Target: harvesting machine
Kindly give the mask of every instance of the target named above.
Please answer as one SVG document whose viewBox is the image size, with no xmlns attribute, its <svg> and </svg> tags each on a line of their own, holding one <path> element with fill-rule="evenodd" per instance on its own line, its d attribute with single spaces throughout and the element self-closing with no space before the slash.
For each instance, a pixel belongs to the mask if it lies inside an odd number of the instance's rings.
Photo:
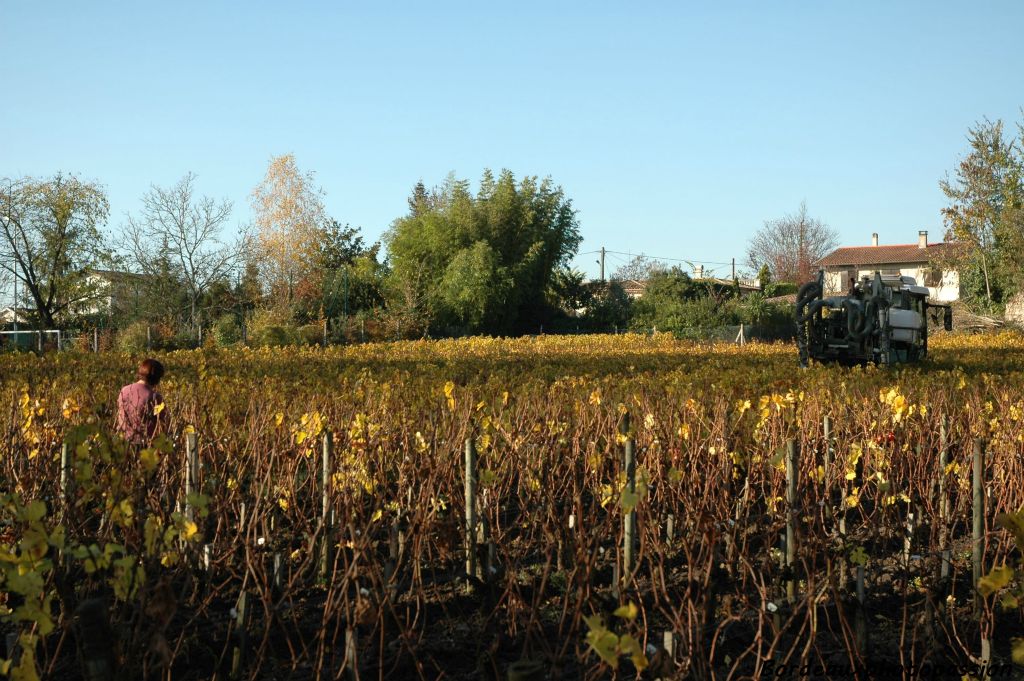
<svg viewBox="0 0 1024 681">
<path fill-rule="evenodd" d="M 866 275 L 851 285 L 847 295 L 824 297 L 824 271 L 819 271 L 817 279 L 802 286 L 798 291 L 796 305 L 797 341 L 801 366 L 806 366 L 809 359 L 853 365 L 871 362 L 882 365 L 917 362 L 927 355 L 928 315 L 937 321 L 941 310 L 943 327 L 947 330 L 952 329 L 952 311 L 949 305 L 928 302 L 929 288 L 917 284 L 912 276 L 884 275 L 876 271 L 872 277 Z"/>
</svg>

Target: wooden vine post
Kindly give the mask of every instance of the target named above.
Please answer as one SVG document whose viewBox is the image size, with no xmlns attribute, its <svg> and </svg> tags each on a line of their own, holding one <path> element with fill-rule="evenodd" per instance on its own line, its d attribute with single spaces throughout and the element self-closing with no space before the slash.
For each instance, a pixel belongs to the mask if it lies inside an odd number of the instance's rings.
<svg viewBox="0 0 1024 681">
<path fill-rule="evenodd" d="M 981 598 L 976 587 L 983 574 L 984 538 L 984 473 L 983 469 L 984 461 L 984 447 L 981 438 L 975 438 L 973 444 L 973 462 L 972 489 L 973 493 L 972 514 L 972 589 L 975 593 L 975 609 L 980 612 L 981 604 Z"/>
<path fill-rule="evenodd" d="M 476 504 L 477 478 L 477 455 L 474 443 L 471 437 L 467 437 L 464 443 L 465 473 L 464 481 L 465 487 L 465 553 L 466 587 L 468 591 L 472 586 L 472 579 L 476 574 Z"/>
<path fill-rule="evenodd" d="M 358 642 L 358 635 L 356 629 L 351 627 L 346 629 L 345 634 L 345 647 L 344 670 L 343 678 L 349 681 L 356 681 L 359 679 Z"/>
<path fill-rule="evenodd" d="M 984 470 L 985 448 L 982 438 L 975 438 L 973 445 L 972 487 L 973 495 L 972 513 L 973 517 L 972 530 L 972 589 L 974 593 L 974 605 L 976 617 L 984 618 L 983 598 L 977 587 L 984 573 L 984 559 L 986 547 L 984 522 L 985 518 Z M 980 660 L 985 666 L 991 662 L 991 641 L 983 632 L 981 642 L 981 651 Z M 982 632 L 987 629 L 982 625 Z"/>
<path fill-rule="evenodd" d="M 832 491 L 829 485 L 833 456 L 831 419 L 829 415 L 823 416 L 823 437 L 824 441 L 823 454 L 823 468 L 824 476 L 822 481 L 823 485 L 823 496 L 826 502 L 824 509 L 825 516 L 830 523 L 834 519 L 833 498 Z"/>
<path fill-rule="evenodd" d="M 946 487 L 946 469 L 948 465 L 948 423 L 947 418 L 944 414 L 941 419 L 940 428 L 939 475 L 938 481 L 939 499 L 939 515 L 940 519 L 939 534 L 939 546 L 941 554 L 940 571 L 940 578 L 945 579 L 949 576 L 951 555 L 948 545 L 948 525 L 949 505 Z"/>
<path fill-rule="evenodd" d="M 322 442 L 322 498 L 321 521 L 324 533 L 321 550 L 320 563 L 320 578 L 326 581 L 330 568 L 332 535 L 330 517 L 330 492 L 332 471 L 331 464 L 333 453 L 333 437 L 331 431 L 328 429 L 324 431 Z"/>
<path fill-rule="evenodd" d="M 825 415 L 823 419 L 823 437 L 824 441 L 823 460 L 823 467 L 827 475 L 831 466 L 832 459 L 831 428 L 831 420 L 829 415 Z"/>
<path fill-rule="evenodd" d="M 71 448 L 66 440 L 62 444 L 61 452 L 60 485 L 61 493 L 65 504 L 70 504 L 71 485 L 73 478 L 73 468 Z"/>
<path fill-rule="evenodd" d="M 859 562 L 856 566 L 856 602 L 855 625 L 855 639 L 858 655 L 865 656 L 867 653 L 868 633 L 867 629 L 866 604 L 865 571 L 865 565 Z"/>
<path fill-rule="evenodd" d="M 185 500 L 186 498 L 185 511 L 186 516 L 190 521 L 194 521 L 195 510 L 188 498 L 197 491 L 198 484 L 199 464 L 197 441 L 197 437 L 195 432 L 185 432 Z"/>
<path fill-rule="evenodd" d="M 795 602 L 795 578 L 794 574 L 796 558 L 796 523 L 798 515 L 797 502 L 798 448 L 795 440 L 790 438 L 787 442 L 785 466 L 786 474 L 786 494 L 787 510 L 785 548 L 785 564 L 790 574 L 786 584 L 786 594 L 791 605 Z"/>
<path fill-rule="evenodd" d="M 626 512 L 623 517 L 623 564 L 622 577 L 624 587 L 630 583 L 634 569 L 636 541 L 636 512 L 634 508 Z M 636 476 L 635 443 L 629 432 L 629 415 L 627 411 L 622 418 L 622 427 L 623 433 L 626 437 L 624 445 L 624 464 L 626 476 L 625 491 L 632 496 L 636 490 Z"/>
<path fill-rule="evenodd" d="M 235 605 L 234 619 L 236 642 L 232 652 L 231 679 L 241 679 L 245 668 L 245 654 L 248 643 L 247 620 L 247 595 L 244 588 L 240 593 Z"/>
</svg>

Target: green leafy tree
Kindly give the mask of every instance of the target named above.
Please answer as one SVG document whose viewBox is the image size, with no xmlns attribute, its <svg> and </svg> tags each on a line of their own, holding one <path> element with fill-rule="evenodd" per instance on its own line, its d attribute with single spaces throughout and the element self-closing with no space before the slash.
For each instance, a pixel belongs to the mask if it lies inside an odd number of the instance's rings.
<svg viewBox="0 0 1024 681">
<path fill-rule="evenodd" d="M 322 273 L 321 310 L 325 317 L 332 318 L 350 316 L 360 311 L 374 308 L 383 304 L 383 281 L 386 270 L 378 258 L 380 245 L 376 243 L 367 248 L 358 228 L 343 225 L 332 219 L 325 231 L 318 259 Z"/>
<path fill-rule="evenodd" d="M 632 328 L 643 330 L 654 328 L 666 331 L 676 331 L 682 328 L 683 309 L 689 301 L 698 296 L 700 292 L 687 273 L 677 267 L 653 273 L 648 279 L 643 296 L 633 303 Z"/>
<path fill-rule="evenodd" d="M 442 187 L 429 193 L 419 184 L 410 199 L 410 214 L 396 220 L 385 236 L 390 265 L 388 306 L 397 313 L 418 317 L 422 322 L 442 332 L 517 333 L 541 324 L 555 312 L 547 296 L 558 270 L 566 266 L 581 242 L 575 210 L 561 189 L 548 180 L 528 176 L 517 182 L 511 171 L 502 171 L 497 177 L 485 170 L 477 195 L 471 193 L 468 182 L 451 176 Z"/>
<path fill-rule="evenodd" d="M 1022 287 L 1024 275 L 1024 158 L 1021 148 L 1021 140 L 1009 137 L 1004 132 L 1002 122 L 985 120 L 971 128 L 968 134 L 969 150 L 952 175 L 940 181 L 940 187 L 951 203 L 942 210 L 948 238 L 960 242 L 961 248 L 951 250 L 951 257 L 960 272 L 962 293 L 967 302 L 992 312 Z"/>
<path fill-rule="evenodd" d="M 556 271 L 554 275 L 550 293 L 553 304 L 569 317 L 575 317 L 579 310 L 587 308 L 593 300 L 593 291 L 586 285 L 586 275 L 581 271 L 563 267 Z"/>
<path fill-rule="evenodd" d="M 82 181 L 73 175 L 58 174 L 50 178 L 7 179 L 0 181 L 0 267 L 16 280 L 33 305 L 35 317 L 42 326 L 52 328 L 81 312 L 97 301 L 102 293 L 102 285 L 93 275 L 96 269 L 110 266 L 111 258 L 100 231 L 110 213 L 106 193 L 98 183 Z"/>
<path fill-rule="evenodd" d="M 596 331 L 603 331 L 622 330 L 628 327 L 633 314 L 633 308 L 634 302 L 625 291 L 621 284 L 615 280 L 602 284 L 594 294 L 584 316 L 584 320 L 589 328 Z"/>
<path fill-rule="evenodd" d="M 771 295 L 770 288 L 773 282 L 772 281 L 771 271 L 768 265 L 766 263 L 761 265 L 757 275 L 758 281 L 761 291 L 767 295 Z"/>
</svg>

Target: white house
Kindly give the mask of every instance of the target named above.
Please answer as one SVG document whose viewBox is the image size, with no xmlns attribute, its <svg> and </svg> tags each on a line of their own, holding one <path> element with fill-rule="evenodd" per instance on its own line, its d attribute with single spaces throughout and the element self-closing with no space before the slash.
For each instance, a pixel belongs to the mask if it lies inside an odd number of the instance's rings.
<svg viewBox="0 0 1024 681">
<path fill-rule="evenodd" d="M 939 264 L 947 260 L 951 250 L 959 246 L 954 242 L 927 243 L 928 231 L 919 231 L 917 244 L 878 245 L 878 233 L 873 234 L 871 246 L 841 247 L 824 257 L 818 264 L 825 272 L 825 295 L 843 295 L 863 276 L 873 276 L 875 271 L 885 274 L 895 274 L 914 277 L 918 284 L 928 287 L 931 300 L 939 302 L 951 302 L 959 299 L 960 291 L 959 273 L 953 269 Z"/>
<path fill-rule="evenodd" d="M 0 309 L 0 327 L 10 325 L 16 322 L 20 325 L 24 325 L 28 322 L 25 308 L 21 307 L 16 310 L 13 306 L 8 306 Z"/>
<path fill-rule="evenodd" d="M 106 270 L 96 270 L 86 276 L 86 285 L 94 294 L 75 307 L 74 311 L 78 314 L 88 315 L 109 313 L 115 310 L 128 308 L 138 301 L 140 289 L 144 279 L 142 275 L 132 273 Z"/>
</svg>

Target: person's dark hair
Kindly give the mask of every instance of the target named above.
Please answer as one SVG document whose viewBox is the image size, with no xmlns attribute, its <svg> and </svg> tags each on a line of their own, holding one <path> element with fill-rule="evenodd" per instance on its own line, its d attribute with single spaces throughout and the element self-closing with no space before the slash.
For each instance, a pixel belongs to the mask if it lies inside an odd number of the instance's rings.
<svg viewBox="0 0 1024 681">
<path fill-rule="evenodd" d="M 137 373 L 138 379 L 145 381 L 149 385 L 153 386 L 158 385 L 164 373 L 164 367 L 157 359 L 147 358 L 140 363 Z"/>
</svg>

